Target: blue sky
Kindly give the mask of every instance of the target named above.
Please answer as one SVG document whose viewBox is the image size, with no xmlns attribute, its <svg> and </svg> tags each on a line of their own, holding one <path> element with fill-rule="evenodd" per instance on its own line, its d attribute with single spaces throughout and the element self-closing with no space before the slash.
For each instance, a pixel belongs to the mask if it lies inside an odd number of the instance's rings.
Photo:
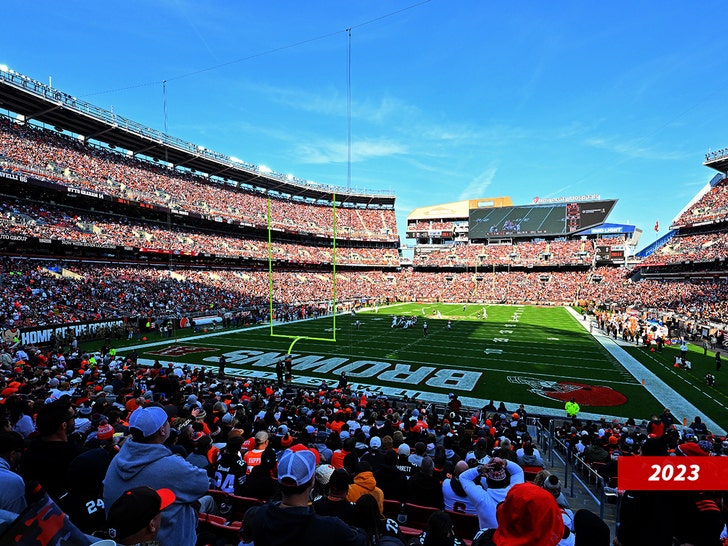
<svg viewBox="0 0 728 546">
<path fill-rule="evenodd" d="M 500 3 L 470 0 L 277 2 L 154 0 L 113 3 L 81 0 L 69 3 L 5 0 L 0 63 L 71 94 L 161 131 L 165 125 L 162 79 L 167 81 L 167 133 L 213 150 L 316 182 L 347 186 L 347 66 L 351 77 L 351 187 L 393 191 L 397 196 L 398 220 L 402 234 L 406 216 L 416 207 L 470 198 L 509 195 L 515 204 L 529 204 L 533 198 L 591 194 L 620 199 L 609 221 L 634 224 L 645 231 L 640 247 L 655 240 L 654 223 L 659 220 L 663 235 L 670 221 L 715 173 L 702 165 L 706 151 L 728 146 L 725 129 L 728 110 L 722 102 L 728 87 L 725 58 L 728 34 L 710 22 L 726 20 L 728 5 L 722 2 L 631 2 L 591 3 L 577 1 Z"/>
</svg>

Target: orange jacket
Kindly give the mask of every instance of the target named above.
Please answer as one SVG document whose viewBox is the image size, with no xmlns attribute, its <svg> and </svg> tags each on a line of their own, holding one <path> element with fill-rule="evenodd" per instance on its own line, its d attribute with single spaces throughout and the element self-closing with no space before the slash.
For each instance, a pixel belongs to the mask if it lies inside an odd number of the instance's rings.
<svg viewBox="0 0 728 546">
<path fill-rule="evenodd" d="M 349 488 L 347 496 L 347 500 L 354 503 L 362 496 L 366 494 L 372 495 L 377 501 L 381 513 L 384 509 L 383 500 L 384 502 L 384 495 L 381 489 L 376 486 L 376 481 L 371 471 L 364 471 L 366 472 L 361 472 L 354 477 L 354 483 Z"/>
</svg>

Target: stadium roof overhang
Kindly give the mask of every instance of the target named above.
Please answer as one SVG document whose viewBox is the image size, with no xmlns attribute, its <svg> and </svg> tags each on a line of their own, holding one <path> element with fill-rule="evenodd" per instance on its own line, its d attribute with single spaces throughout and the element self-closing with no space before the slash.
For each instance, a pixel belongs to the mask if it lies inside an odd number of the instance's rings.
<svg viewBox="0 0 728 546">
<path fill-rule="evenodd" d="M 337 202 L 361 206 L 394 207 L 395 196 L 388 192 L 358 192 L 343 188 L 288 180 L 284 177 L 279 178 L 267 172 L 256 172 L 257 166 L 242 163 L 238 165 L 222 154 L 218 154 L 151 129 L 145 132 L 143 127 L 122 117 L 98 108 L 18 74 L 2 72 L 0 78 L 0 108 L 19 114 L 26 120 L 34 120 L 51 126 L 59 130 L 81 135 L 86 139 L 102 142 L 111 147 L 127 150 L 136 155 L 142 155 L 158 161 L 234 182 L 244 187 L 262 189 L 275 195 L 310 201 L 330 202 L 335 192 Z"/>
<path fill-rule="evenodd" d="M 716 152 L 713 158 L 708 158 L 704 161 L 703 165 L 724 174 L 728 173 L 728 154 L 720 154 Z"/>
</svg>

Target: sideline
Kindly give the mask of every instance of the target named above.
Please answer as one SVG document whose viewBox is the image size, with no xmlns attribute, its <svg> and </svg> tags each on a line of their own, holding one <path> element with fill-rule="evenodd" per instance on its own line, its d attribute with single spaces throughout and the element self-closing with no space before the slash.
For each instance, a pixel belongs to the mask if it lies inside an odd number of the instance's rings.
<svg viewBox="0 0 728 546">
<path fill-rule="evenodd" d="M 656 375 L 640 362 L 624 350 L 620 343 L 608 336 L 598 328 L 594 328 L 591 334 L 638 382 L 644 381 L 647 389 L 665 408 L 669 408 L 678 421 L 678 425 L 682 427 L 682 418 L 686 419 L 689 424 L 695 416 L 699 416 L 713 434 L 726 435 L 725 431 L 716 423 L 664 382 Z M 592 320 L 586 321 L 570 306 L 566 306 L 567 311 L 571 314 L 584 329 L 588 331 Z"/>
</svg>

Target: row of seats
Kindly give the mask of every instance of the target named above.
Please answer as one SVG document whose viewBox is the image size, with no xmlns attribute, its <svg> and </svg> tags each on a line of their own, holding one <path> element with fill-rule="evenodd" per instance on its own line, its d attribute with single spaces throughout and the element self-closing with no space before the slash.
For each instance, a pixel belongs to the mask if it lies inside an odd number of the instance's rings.
<svg viewBox="0 0 728 546">
<path fill-rule="evenodd" d="M 236 539 L 242 527 L 242 522 L 245 513 L 249 508 L 265 504 L 257 498 L 242 497 L 216 490 L 211 490 L 207 493 L 212 496 L 218 506 L 222 515 L 200 514 L 198 524 L 198 532 L 208 531 L 229 539 Z M 400 530 L 407 538 L 418 536 L 427 527 L 427 522 L 432 513 L 437 512 L 438 508 L 417 505 L 410 503 L 404 503 L 394 500 L 384 500 L 384 516 L 400 522 Z M 478 516 L 454 511 L 446 511 L 450 516 L 453 522 L 456 536 L 461 537 L 468 545 L 479 529 Z"/>
</svg>

